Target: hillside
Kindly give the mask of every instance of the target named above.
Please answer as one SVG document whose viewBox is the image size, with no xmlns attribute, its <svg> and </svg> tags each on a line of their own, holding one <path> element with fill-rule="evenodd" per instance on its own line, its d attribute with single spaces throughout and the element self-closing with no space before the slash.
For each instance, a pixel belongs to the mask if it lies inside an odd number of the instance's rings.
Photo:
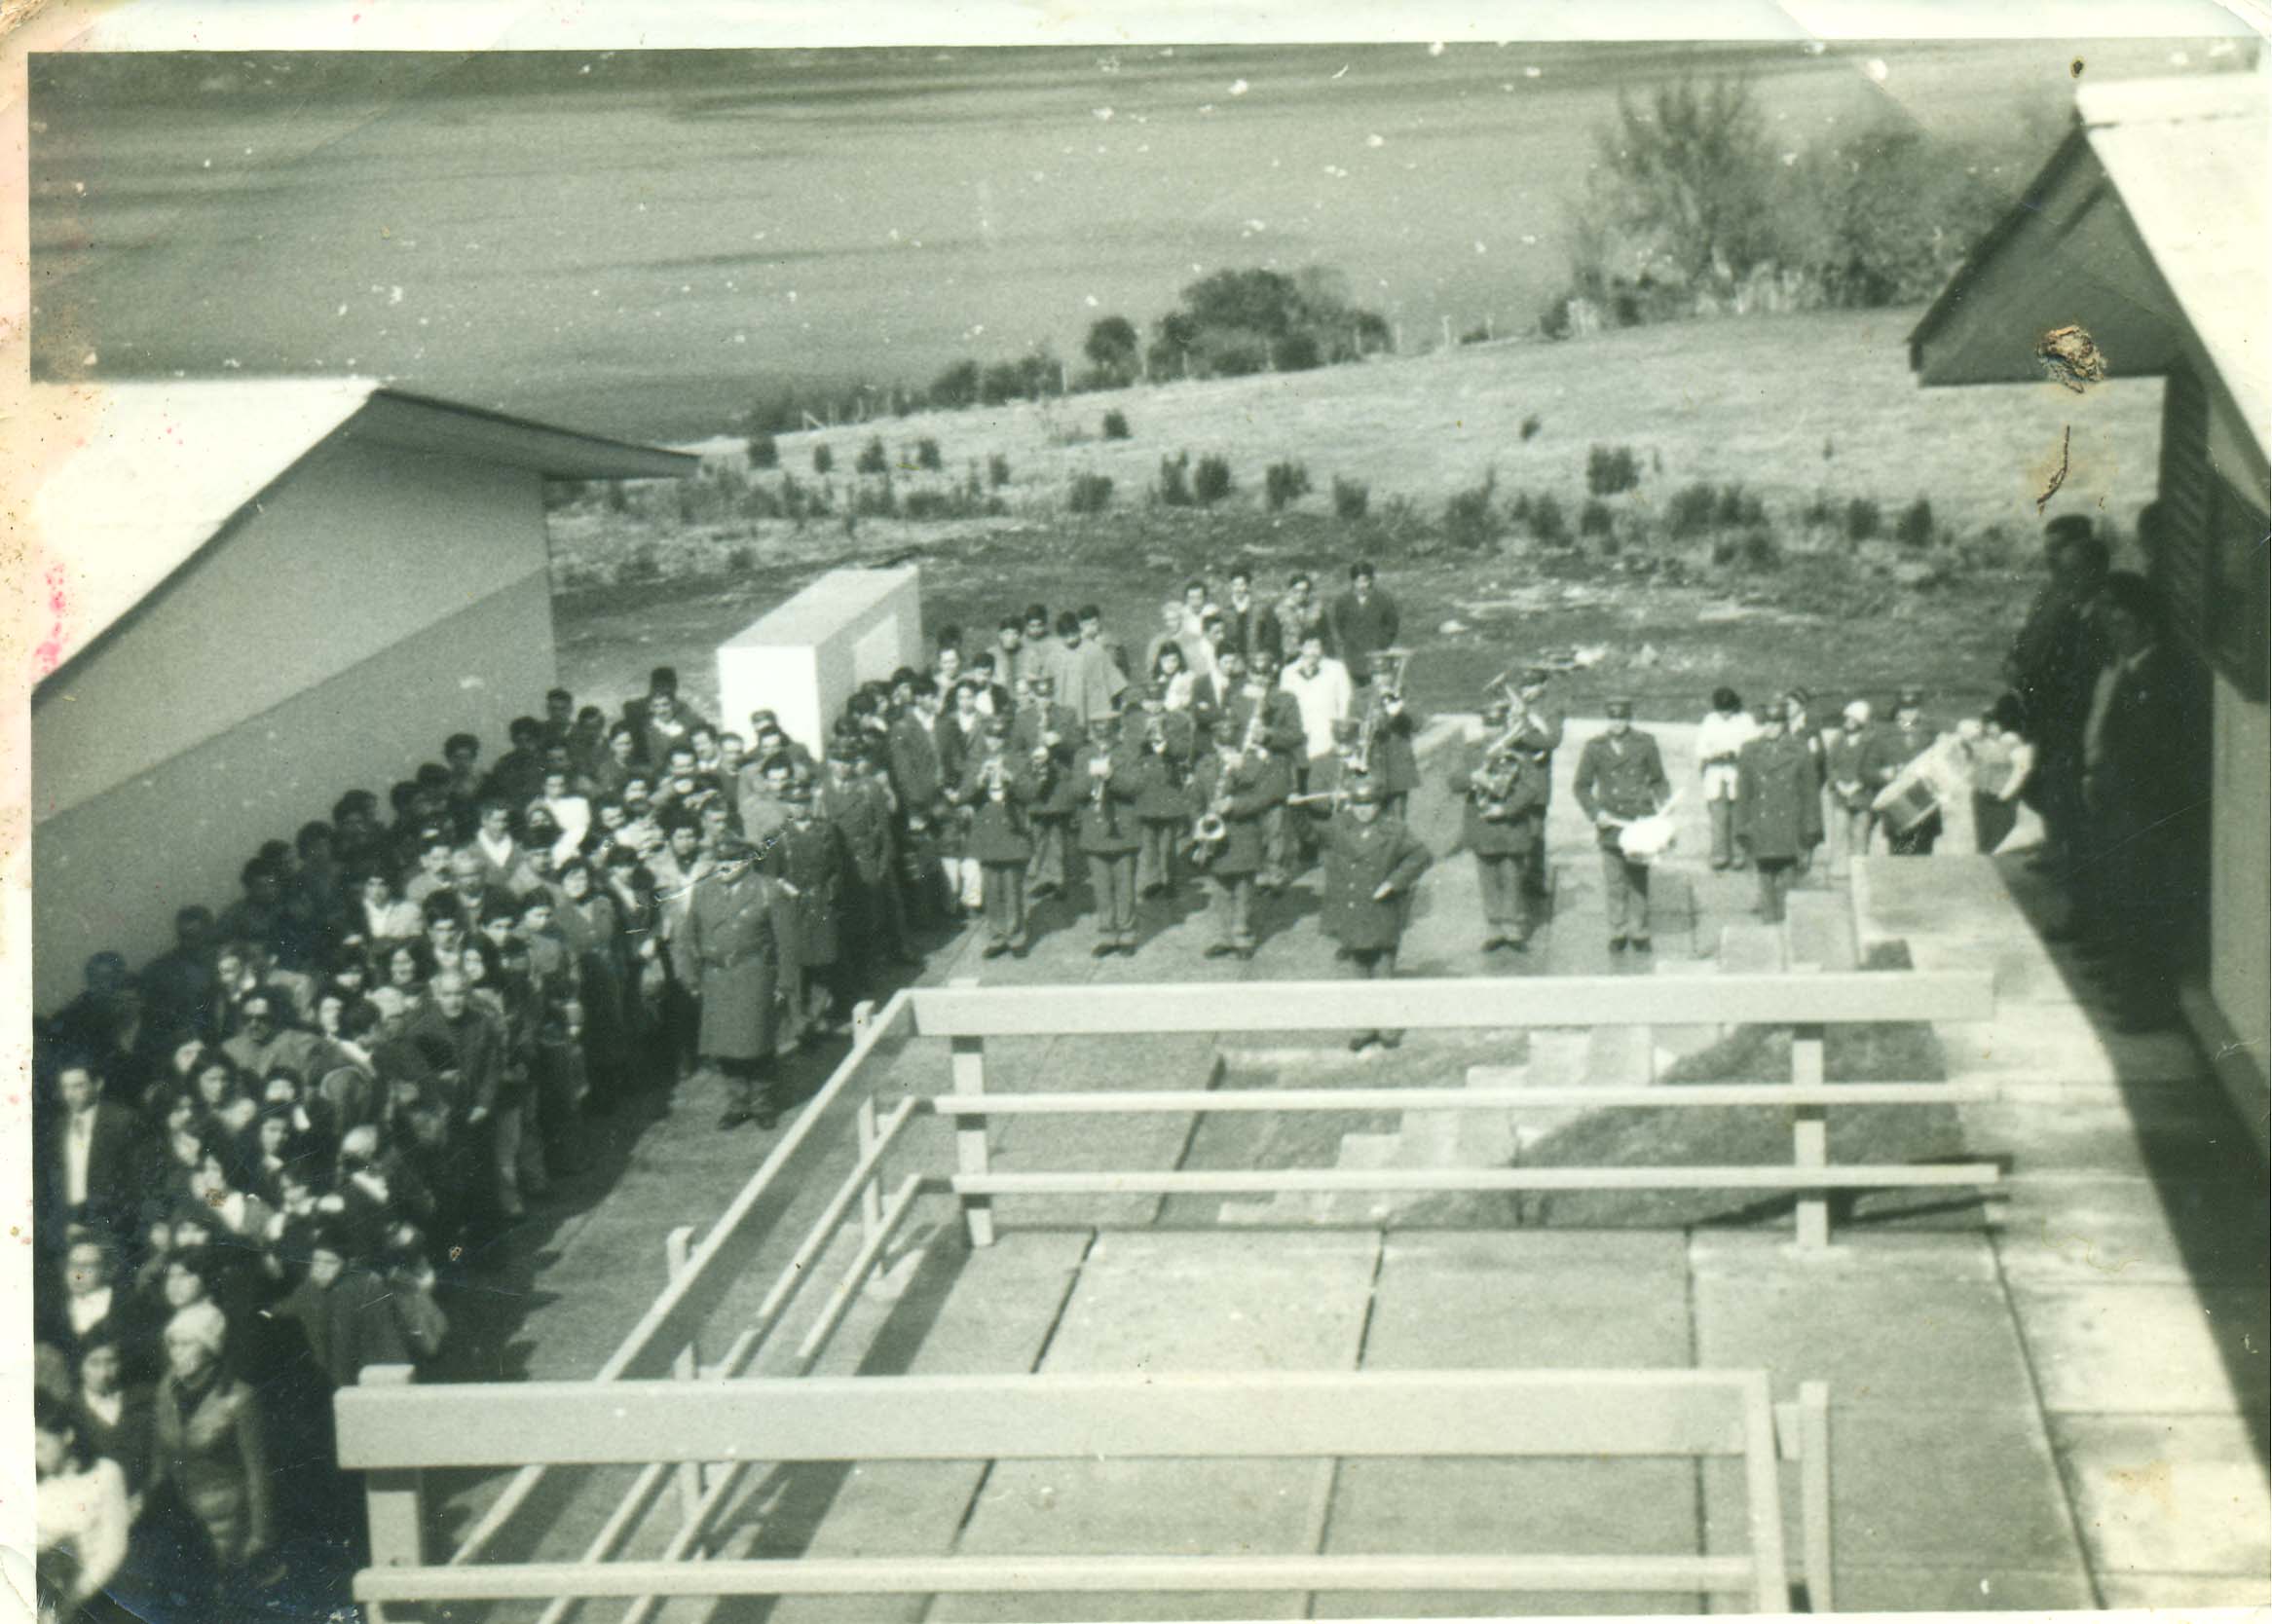
<svg viewBox="0 0 2272 1624">
<path fill-rule="evenodd" d="M 1369 554 L 1458 659 L 1422 663 L 1454 679 L 1439 704 L 1489 676 L 1509 621 L 1529 646 L 1601 640 L 1649 646 L 1648 681 L 1631 683 L 1684 714 L 1741 622 L 1788 664 L 1795 633 L 1824 688 L 1903 680 L 1917 660 L 1969 702 L 1993 684 L 1994 660 L 2034 565 L 2035 500 L 2068 432 L 2068 475 L 2051 510 L 2102 512 L 2123 537 L 2155 486 L 2159 382 L 2115 383 L 2079 396 L 2054 387 L 1923 390 L 1908 373 L 1904 341 L 1915 312 L 1693 321 L 1551 344 L 1518 341 L 1293 375 L 1167 385 L 1014 407 L 921 415 L 780 438 L 778 470 L 749 471 L 740 440 L 707 441 L 705 477 L 689 486 L 575 494 L 551 517 L 567 646 L 590 648 L 608 682 L 667 641 L 705 670 L 709 646 L 823 568 L 850 560 L 921 559 L 932 614 L 987 623 L 1006 600 L 1098 598 L 1132 640 L 1149 628 L 1151 606 L 1180 574 L 1255 559 L 1270 581 L 1296 560 L 1322 571 Z M 1214 510 L 1161 507 L 1150 498 L 1163 456 L 1225 457 L 1235 489 Z M 1602 499 L 1602 533 L 1580 535 L 1590 447 L 1629 447 L 1640 474 L 1636 489 Z M 1676 494 L 1695 482 L 1743 488 L 1735 528 L 1673 524 Z M 1313 490 L 1281 514 L 1264 511 L 1263 470 L 1280 459 L 1303 463 Z M 1465 539 L 1446 535 L 1446 503 L 1489 475 L 1496 483 Z M 1103 512 L 1074 517 L 1066 498 L 1081 473 L 1113 481 Z M 1330 490 L 1337 477 L 1370 487 L 1365 518 L 1337 518 Z M 1566 542 L 1518 514 L 1544 495 L 1556 499 Z M 1931 504 L 1930 532 L 1892 539 L 1902 512 L 1921 496 Z M 875 517 L 888 479 L 894 510 L 918 500 L 962 517 Z M 889 476 L 853 472 L 870 437 L 883 438 Z M 774 517 L 790 490 L 801 503 L 826 493 L 826 515 Z M 1858 541 L 1846 505 L 1860 499 L 1878 535 Z M 1100 439 L 1104 414 L 1125 413 L 1132 438 Z M 915 467 L 922 440 L 937 442 L 940 469 Z M 982 471 L 994 457 L 1007 462 L 999 489 Z M 831 474 L 813 472 L 818 448 L 834 458 Z"/>
</svg>

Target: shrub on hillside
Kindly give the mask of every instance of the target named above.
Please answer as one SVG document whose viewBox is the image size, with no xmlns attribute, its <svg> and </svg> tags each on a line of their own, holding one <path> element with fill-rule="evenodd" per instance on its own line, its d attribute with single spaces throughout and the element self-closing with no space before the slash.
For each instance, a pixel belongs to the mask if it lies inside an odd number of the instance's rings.
<svg viewBox="0 0 2272 1624">
<path fill-rule="evenodd" d="M 1369 486 L 1362 482 L 1337 476 L 1332 480 L 1331 491 L 1334 512 L 1339 519 L 1352 522 L 1364 519 L 1369 505 Z"/>
<path fill-rule="evenodd" d="M 855 470 L 859 473 L 869 475 L 884 474 L 891 465 L 884 446 L 879 436 L 872 436 L 865 444 L 855 460 Z"/>
<path fill-rule="evenodd" d="M 1827 493 L 1818 490 L 1802 510 L 1801 515 L 1802 524 L 1811 528 L 1822 529 L 1836 528 L 1840 521 L 1839 512 Z"/>
<path fill-rule="evenodd" d="M 1519 436 L 1522 442 L 1527 443 L 1540 432 L 1542 425 L 1541 419 L 1535 415 L 1525 416 L 1520 425 Z"/>
<path fill-rule="evenodd" d="M 1201 505 L 1210 505 L 1228 496 L 1233 488 L 1232 473 L 1226 458 L 1211 454 L 1201 459 L 1193 474 L 1192 493 Z"/>
<path fill-rule="evenodd" d="M 1163 505 L 1180 507 L 1194 505 L 1188 478 L 1189 452 L 1180 452 L 1171 457 L 1162 457 L 1156 497 Z"/>
<path fill-rule="evenodd" d="M 1104 413 L 1101 424 L 1102 437 L 1107 440 L 1127 440 L 1133 436 L 1127 416 L 1117 408 Z"/>
<path fill-rule="evenodd" d="M 1783 562 L 1780 547 L 1771 532 L 1764 528 L 1745 530 L 1739 544 L 1739 557 L 1746 570 L 1763 572 L 1778 570 Z"/>
<path fill-rule="evenodd" d="M 1092 473 L 1083 473 L 1075 476 L 1072 482 L 1068 498 L 1069 509 L 1072 513 L 1085 515 L 1102 512 L 1109 503 L 1113 486 L 1112 480 L 1107 476 Z"/>
<path fill-rule="evenodd" d="M 1767 521 L 1764 503 L 1757 494 L 1747 491 L 1738 482 L 1722 487 L 1714 510 L 1714 523 L 1723 528 L 1739 528 L 1754 529 L 1764 527 Z"/>
<path fill-rule="evenodd" d="M 1636 488 L 1640 478 L 1638 459 L 1629 447 L 1597 445 L 1589 448 L 1586 469 L 1587 489 L 1592 496 L 1599 497 L 1620 494 Z"/>
<path fill-rule="evenodd" d="M 814 473 L 825 476 L 833 470 L 834 463 L 833 453 L 827 444 L 818 444 L 813 448 L 811 461 Z"/>
<path fill-rule="evenodd" d="M 1464 550 L 1478 551 L 1492 544 L 1500 534 L 1501 525 L 1495 502 L 1496 470 L 1488 472 L 1479 485 L 1457 492 L 1446 501 L 1442 527 L 1447 543 Z"/>
<path fill-rule="evenodd" d="M 853 490 L 850 511 L 861 517 L 895 517 L 898 512 L 898 503 L 893 482 L 887 471 L 880 480 L 860 482 Z"/>
<path fill-rule="evenodd" d="M 1531 535 L 1543 545 L 1558 548 L 1570 546 L 1573 539 L 1569 523 L 1562 505 L 1552 494 L 1542 493 L 1530 501 L 1527 522 Z"/>
<path fill-rule="evenodd" d="M 1677 540 L 1691 539 L 1711 528 L 1716 506 L 1715 491 L 1708 484 L 1697 482 L 1684 487 L 1674 495 L 1668 511 L 1667 524 L 1670 535 Z"/>
<path fill-rule="evenodd" d="M 1875 538 L 1882 532 L 1882 516 L 1879 503 L 1873 498 L 1856 497 L 1846 503 L 1844 515 L 1844 530 L 1848 540 L 1857 543 Z"/>
<path fill-rule="evenodd" d="M 927 436 L 919 438 L 916 444 L 916 465 L 924 470 L 937 471 L 944 467 L 941 449 L 936 439 Z"/>
<path fill-rule="evenodd" d="M 778 466 L 779 459 L 778 443 L 775 435 L 769 432 L 762 432 L 749 437 L 747 444 L 748 465 L 753 469 L 772 469 Z"/>
<path fill-rule="evenodd" d="M 1311 491 L 1312 486 L 1304 464 L 1290 460 L 1268 464 L 1265 477 L 1266 505 L 1271 512 L 1278 512 Z"/>
<path fill-rule="evenodd" d="M 1604 538 L 1615 537 L 1614 514 L 1608 504 L 1596 498 L 1587 501 L 1580 511 L 1579 530 L 1581 536 L 1590 538 Z"/>
<path fill-rule="evenodd" d="M 1896 524 L 1895 538 L 1906 548 L 1920 550 L 1930 545 L 1935 535 L 1934 518 L 1930 502 L 1925 497 L 1919 496 L 1903 510 Z"/>
<path fill-rule="evenodd" d="M 998 491 L 1010 482 L 1010 465 L 1006 455 L 997 453 L 989 456 L 987 465 L 989 486 Z"/>
</svg>

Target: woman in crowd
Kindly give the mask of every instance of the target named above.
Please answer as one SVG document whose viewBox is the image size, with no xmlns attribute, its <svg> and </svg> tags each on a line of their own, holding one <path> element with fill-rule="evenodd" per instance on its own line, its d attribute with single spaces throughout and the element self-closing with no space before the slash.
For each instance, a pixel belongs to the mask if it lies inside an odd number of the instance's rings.
<svg viewBox="0 0 2272 1624">
<path fill-rule="evenodd" d="M 94 1624 L 132 1616 L 109 1601 L 106 1592 L 128 1554 L 131 1513 L 124 1469 L 117 1461 L 91 1454 L 81 1442 L 77 1419 L 66 1405 L 45 1394 L 34 1396 L 34 1428 L 38 1554 L 37 1569 L 43 1616 L 62 1624 Z"/>
<path fill-rule="evenodd" d="M 157 1389 L 154 1413 L 154 1484 L 175 1496 L 202 1534 L 218 1593 L 242 1599 L 263 1575 L 275 1547 L 275 1488 L 260 1403 L 253 1390 L 222 1363 L 230 1326 L 221 1309 L 210 1302 L 195 1302 L 174 1313 L 164 1332 L 167 1371 Z"/>
</svg>

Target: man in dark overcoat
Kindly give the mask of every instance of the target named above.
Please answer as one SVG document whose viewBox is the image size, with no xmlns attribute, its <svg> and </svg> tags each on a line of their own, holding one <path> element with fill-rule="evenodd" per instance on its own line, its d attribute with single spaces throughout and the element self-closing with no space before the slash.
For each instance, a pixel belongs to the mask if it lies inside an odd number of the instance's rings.
<svg viewBox="0 0 2272 1624">
<path fill-rule="evenodd" d="M 1432 855 L 1387 808 L 1388 794 L 1377 779 L 1368 777 L 1353 789 L 1348 808 L 1328 826 L 1323 845 L 1324 863 L 1321 925 L 1360 978 L 1392 978 L 1413 889 L 1432 862 Z M 1356 1052 L 1375 1044 L 1394 1049 L 1401 1040 L 1400 1030 L 1370 1030 L 1352 1037 L 1348 1046 Z"/>
<path fill-rule="evenodd" d="M 1026 946 L 1026 872 L 1034 850 L 1028 829 L 1027 806 L 1046 791 L 1049 775 L 1036 776 L 1028 769 L 1029 758 L 1013 754 L 1011 718 L 998 716 L 987 719 L 980 752 L 968 758 L 957 798 L 968 809 L 969 823 L 965 843 L 966 858 L 980 865 L 987 942 L 981 955 L 991 959 L 1007 953 L 1023 954 Z"/>
<path fill-rule="evenodd" d="M 782 963 L 787 1040 L 801 1048 L 809 1045 L 826 1025 L 833 1008 L 849 1009 L 852 987 L 838 984 L 842 955 L 840 935 L 847 858 L 838 830 L 816 816 L 811 786 L 794 783 L 784 792 L 790 818 L 764 850 L 763 867 L 788 900 L 776 919 L 776 938 Z"/>
<path fill-rule="evenodd" d="M 695 884 L 682 928 L 674 940 L 682 979 L 699 988 L 701 1011 L 698 1046 L 700 1055 L 723 1075 L 726 1101 L 718 1126 L 726 1131 L 753 1121 L 769 1129 L 783 1109 L 775 1068 L 775 999 L 781 969 L 776 914 L 783 904 L 780 891 L 760 871 L 755 849 L 731 836 L 718 853 L 718 865 Z"/>
<path fill-rule="evenodd" d="M 1573 787 L 1582 809 L 1596 828 L 1601 854 L 1610 950 L 1620 953 L 1629 944 L 1639 952 L 1651 951 L 1648 865 L 1627 857 L 1620 841 L 1620 830 L 1628 823 L 1654 815 L 1669 802 L 1670 791 L 1655 737 L 1632 727 L 1633 701 L 1619 697 L 1608 702 L 1606 730 L 1587 742 L 1581 756 Z"/>
<path fill-rule="evenodd" d="M 1736 840 L 1758 872 L 1761 918 L 1772 924 L 1784 920 L 1787 893 L 1800 865 L 1822 840 L 1821 800 L 1813 758 L 1804 743 L 1790 735 L 1790 702 L 1780 698 L 1769 701 L 1760 712 L 1761 733 L 1740 747 L 1737 759 Z"/>
</svg>

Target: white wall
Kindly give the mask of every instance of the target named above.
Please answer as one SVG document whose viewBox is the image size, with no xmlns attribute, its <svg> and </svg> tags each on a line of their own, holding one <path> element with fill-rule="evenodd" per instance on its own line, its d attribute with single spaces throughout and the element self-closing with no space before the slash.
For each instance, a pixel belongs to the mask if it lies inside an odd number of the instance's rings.
<svg viewBox="0 0 2272 1624">
<path fill-rule="evenodd" d="M 556 673 L 540 476 L 507 466 L 348 445 L 322 454 L 242 525 L 130 616 L 56 685 L 44 692 L 32 718 L 34 1004 L 49 1009 L 74 992 L 86 955 L 108 946 L 138 962 L 170 942 L 172 911 L 188 903 L 224 906 L 238 895 L 237 872 L 262 842 L 325 816 L 342 791 L 362 787 L 381 796 L 458 729 L 475 731 L 496 755 L 512 715 L 538 713 Z"/>
<path fill-rule="evenodd" d="M 523 468 L 347 442 L 318 451 L 263 503 L 263 508 L 120 621 L 112 636 L 42 691 L 32 718 L 34 821 L 64 811 L 361 663 L 408 637 L 548 570 L 540 476 Z M 540 709 L 542 688 L 503 702 L 522 711 Z"/>
<path fill-rule="evenodd" d="M 773 709 L 785 731 L 818 756 L 824 753 L 828 725 L 860 682 L 886 677 L 899 666 L 926 669 L 920 623 L 919 571 L 912 568 L 891 571 L 840 570 L 830 572 L 723 645 L 718 649 L 721 726 L 746 734 L 751 711 Z"/>
</svg>

